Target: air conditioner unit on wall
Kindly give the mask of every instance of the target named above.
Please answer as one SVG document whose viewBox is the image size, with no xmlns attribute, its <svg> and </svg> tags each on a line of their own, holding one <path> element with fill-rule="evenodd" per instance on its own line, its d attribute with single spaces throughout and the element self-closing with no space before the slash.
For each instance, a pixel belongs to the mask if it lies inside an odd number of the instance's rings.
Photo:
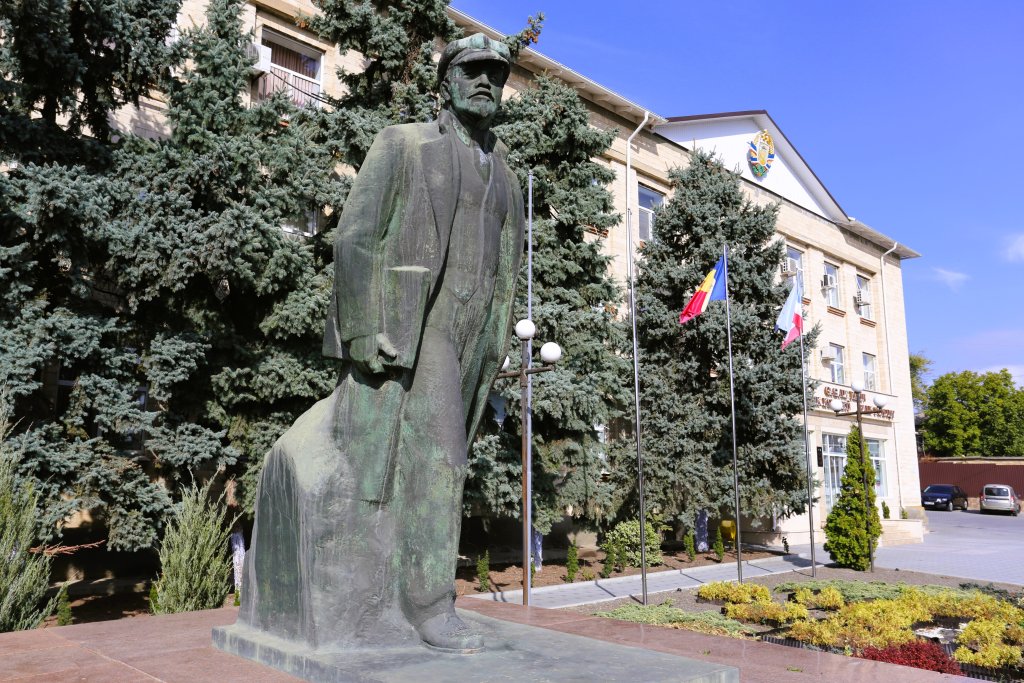
<svg viewBox="0 0 1024 683">
<path fill-rule="evenodd" d="M 822 280 L 822 289 L 834 289 L 837 285 L 837 281 L 835 276 L 830 274 L 825 274 Z"/>
<path fill-rule="evenodd" d="M 799 265 L 796 259 L 787 257 L 781 264 L 781 273 L 785 276 L 792 276 L 797 274 L 799 269 Z"/>
<path fill-rule="evenodd" d="M 251 66 L 251 70 L 254 75 L 259 75 L 269 73 L 271 68 L 271 48 L 268 46 L 261 45 L 251 41 L 247 46 L 246 52 L 249 57 L 256 62 Z"/>
<path fill-rule="evenodd" d="M 871 303 L 870 293 L 866 290 L 859 290 L 856 294 L 854 298 L 855 306 L 862 307 Z"/>
<path fill-rule="evenodd" d="M 821 362 L 825 364 L 830 364 L 836 360 L 836 356 L 834 352 L 831 348 L 826 349 L 822 349 L 820 353 L 821 355 Z"/>
</svg>

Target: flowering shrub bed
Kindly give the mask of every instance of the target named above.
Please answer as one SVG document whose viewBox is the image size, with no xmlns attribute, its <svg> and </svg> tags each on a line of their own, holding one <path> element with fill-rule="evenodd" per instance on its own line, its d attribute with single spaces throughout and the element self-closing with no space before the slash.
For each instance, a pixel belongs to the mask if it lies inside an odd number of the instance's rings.
<svg viewBox="0 0 1024 683">
<path fill-rule="evenodd" d="M 792 602 L 783 605 L 773 602 L 755 602 L 748 604 L 726 604 L 725 609 L 725 616 L 742 622 L 768 624 L 772 624 L 778 626 L 808 619 L 809 613 L 805 606 Z"/>
<path fill-rule="evenodd" d="M 911 628 L 915 625 L 930 623 L 943 618 L 954 618 L 969 622 L 957 638 L 958 647 L 952 656 L 959 663 L 991 668 L 1019 667 L 1024 659 L 1024 609 L 1013 601 L 1000 598 L 990 592 L 931 587 L 896 586 L 877 591 L 896 597 L 848 603 L 827 619 L 799 621 L 791 626 L 788 633 L 790 638 L 817 646 L 852 650 L 862 654 L 872 652 L 871 659 L 882 656 L 905 657 L 924 656 L 924 650 L 914 647 L 920 642 Z M 804 585 L 794 591 L 794 601 L 808 604 L 818 597 Z M 847 586 L 852 594 L 864 595 L 865 588 Z"/>
</svg>

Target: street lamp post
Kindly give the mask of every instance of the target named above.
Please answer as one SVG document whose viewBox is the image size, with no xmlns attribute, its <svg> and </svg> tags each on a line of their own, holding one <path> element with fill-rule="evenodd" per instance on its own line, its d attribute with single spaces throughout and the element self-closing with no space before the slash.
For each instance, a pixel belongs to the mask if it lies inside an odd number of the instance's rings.
<svg viewBox="0 0 1024 683">
<path fill-rule="evenodd" d="M 866 445 L 863 430 L 862 416 L 881 413 L 887 402 L 886 397 L 879 395 L 874 396 L 873 401 L 876 408 L 867 408 L 863 406 L 864 397 L 863 392 L 865 387 L 859 382 L 850 384 L 855 396 L 856 409 L 852 411 L 843 411 L 845 404 L 840 398 L 833 398 L 828 405 L 835 412 L 837 417 L 848 416 L 856 416 L 859 440 L 864 493 L 865 527 L 866 537 L 869 559 L 869 571 L 874 572 L 873 550 L 871 539 L 870 511 L 868 507 L 869 493 L 869 485 L 866 464 Z"/>
<path fill-rule="evenodd" d="M 530 578 L 531 548 L 530 538 L 532 523 L 532 479 L 531 475 L 532 417 L 529 375 L 555 370 L 554 364 L 561 359 L 562 351 L 556 342 L 548 342 L 542 345 L 540 354 L 543 365 L 531 367 L 532 340 L 537 331 L 534 323 L 527 318 L 516 322 L 515 333 L 521 342 L 521 367 L 516 371 L 507 371 L 511 359 L 506 358 L 498 378 L 518 377 L 521 393 L 522 425 L 521 455 L 523 472 L 522 479 L 522 527 L 523 605 L 528 607 L 530 596 Z"/>
</svg>

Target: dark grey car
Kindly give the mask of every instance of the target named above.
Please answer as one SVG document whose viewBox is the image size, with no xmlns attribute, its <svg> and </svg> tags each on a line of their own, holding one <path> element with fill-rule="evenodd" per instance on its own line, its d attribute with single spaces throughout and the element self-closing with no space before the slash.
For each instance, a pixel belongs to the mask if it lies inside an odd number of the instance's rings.
<svg viewBox="0 0 1024 683">
<path fill-rule="evenodd" d="M 958 486 L 946 484 L 934 484 L 926 487 L 922 492 L 922 505 L 927 509 L 941 509 L 949 511 L 958 508 L 966 511 L 968 507 L 968 501 L 966 492 Z"/>
</svg>

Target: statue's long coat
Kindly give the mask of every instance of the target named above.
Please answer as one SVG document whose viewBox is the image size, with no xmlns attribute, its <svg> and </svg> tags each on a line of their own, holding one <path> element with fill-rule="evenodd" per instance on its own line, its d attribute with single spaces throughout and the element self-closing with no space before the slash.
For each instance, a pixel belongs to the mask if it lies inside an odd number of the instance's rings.
<svg viewBox="0 0 1024 683">
<path fill-rule="evenodd" d="M 421 497 L 439 499 L 410 501 L 394 473 L 409 422 L 422 421 L 422 413 L 407 414 L 406 398 L 415 378 L 425 320 L 442 283 L 451 232 L 461 188 L 457 138 L 447 111 L 437 122 L 387 127 L 378 135 L 356 179 L 342 215 L 335 247 L 335 287 L 324 340 L 324 355 L 347 360 L 349 342 L 357 337 L 385 333 L 398 352 L 383 375 L 363 376 L 346 361 L 337 390 L 298 419 L 268 455 L 257 498 L 253 546 L 247 558 L 239 625 L 313 648 L 353 644 L 395 644 L 419 642 L 409 623 L 409 612 L 437 599 L 430 594 L 419 606 L 405 594 L 423 584 L 439 586 L 452 581 L 461 500 L 451 501 L 453 490 L 460 499 L 464 462 L 447 474 L 410 467 L 404 477 L 439 478 Z M 490 385 L 507 350 L 515 285 L 522 253 L 524 225 L 523 197 L 517 179 L 506 165 L 504 147 L 498 141 L 491 156 L 493 181 L 507 183 L 509 202 L 501 236 L 493 299 L 474 352 L 462 358 L 458 385 L 465 422 L 464 441 L 433 446 L 461 452 L 462 459 L 481 419 Z M 409 547 L 409 537 L 433 515 L 455 515 L 455 539 L 438 537 L 444 526 L 423 531 L 423 548 Z M 438 395 L 438 401 L 459 402 L 456 396 Z"/>
</svg>

